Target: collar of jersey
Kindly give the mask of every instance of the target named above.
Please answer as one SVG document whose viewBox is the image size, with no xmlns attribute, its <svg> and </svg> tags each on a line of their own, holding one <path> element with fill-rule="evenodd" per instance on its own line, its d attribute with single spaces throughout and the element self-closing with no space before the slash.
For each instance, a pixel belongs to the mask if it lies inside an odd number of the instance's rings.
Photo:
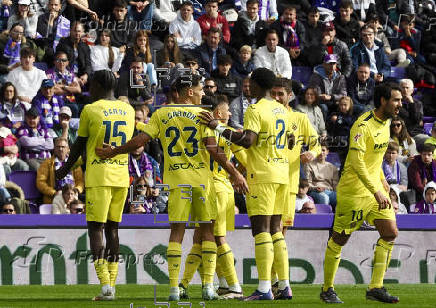
<svg viewBox="0 0 436 308">
<path fill-rule="evenodd" d="M 374 110 L 371 110 L 371 113 L 375 121 L 381 124 L 385 124 L 387 120 L 384 121 L 378 118 L 375 114 Z"/>
</svg>

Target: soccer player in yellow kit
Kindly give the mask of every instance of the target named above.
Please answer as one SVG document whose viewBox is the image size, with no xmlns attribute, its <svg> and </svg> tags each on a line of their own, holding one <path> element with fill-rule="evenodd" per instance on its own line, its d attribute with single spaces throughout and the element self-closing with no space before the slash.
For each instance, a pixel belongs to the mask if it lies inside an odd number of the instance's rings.
<svg viewBox="0 0 436 308">
<path fill-rule="evenodd" d="M 232 251 L 225 238 L 226 232 L 234 230 L 235 216 L 235 211 L 234 190 L 232 186 L 227 173 L 218 163 L 211 159 L 210 163 L 210 167 L 213 172 L 213 181 L 215 188 L 217 204 L 217 217 L 214 227 L 214 231 L 215 241 L 217 245 L 217 265 L 216 270 L 220 283 L 220 287 L 217 294 L 223 299 L 234 299 L 243 297 L 242 290 L 238 280 L 234 264 L 234 256 Z M 194 275 L 201 263 L 201 239 L 199 235 L 199 229 L 196 227 L 193 239 L 193 246 L 185 261 L 185 268 L 183 278 L 180 284 L 179 283 L 181 298 L 188 299 L 187 288 Z M 215 118 L 220 120 L 221 123 L 230 129 L 227 125 L 231 114 L 229 110 L 229 103 L 226 96 L 222 95 L 214 97 L 209 96 L 203 104 L 212 105 L 211 109 Z M 233 144 L 215 131 L 218 146 L 222 148 L 227 158 L 231 158 L 233 153 L 241 163 L 245 165 L 246 159 L 246 155 L 243 147 Z"/>
<path fill-rule="evenodd" d="M 201 114 L 202 122 L 217 131 L 230 141 L 247 149 L 247 179 L 250 191 L 247 195 L 247 209 L 252 228 L 252 233 L 255 239 L 255 256 L 259 279 L 258 289 L 250 296 L 244 298 L 245 301 L 258 300 L 270 300 L 274 299 L 271 289 L 271 268 L 274 259 L 278 267 L 285 269 L 280 272 L 280 294 L 279 298 L 286 299 L 292 296 L 289 284 L 289 273 L 287 247 L 282 234 L 280 223 L 285 204 L 289 198 L 289 171 L 288 150 L 289 114 L 286 108 L 272 99 L 269 93 L 274 84 L 275 76 L 271 70 L 264 68 L 257 68 L 250 77 L 250 89 L 253 96 L 257 98 L 257 103 L 250 105 L 244 116 L 244 130 L 240 132 L 235 132 L 222 126 L 210 113 L 205 112 Z"/>
<path fill-rule="evenodd" d="M 186 224 L 191 213 L 191 221 L 203 221 L 199 224 L 202 241 L 202 256 L 204 276 L 203 299 L 218 299 L 213 287 L 213 278 L 215 273 L 217 248 L 213 234 L 213 222 L 216 218 L 216 207 L 215 192 L 209 165 L 211 156 L 232 176 L 236 190 L 245 193 L 248 189 L 245 179 L 227 159 L 225 154 L 216 144 L 214 132 L 200 124 L 199 114 L 203 109 L 196 107 L 184 107 L 178 105 L 200 105 L 201 99 L 204 94 L 201 79 L 198 75 L 184 75 L 175 80 L 175 88 L 178 94 L 178 104 L 170 104 L 155 111 L 147 124 L 138 123 L 137 128 L 144 131 L 121 147 L 105 148 L 96 149 L 97 154 L 104 159 L 118 154 L 130 152 L 146 143 L 153 138 L 160 138 L 164 151 L 164 183 L 169 185 L 170 193 L 168 203 L 168 209 L 171 232 L 167 252 L 168 267 L 170 283 L 170 294 L 169 299 L 178 301 L 180 297 L 178 283 L 181 260 L 181 245 L 184 235 Z"/>
<path fill-rule="evenodd" d="M 321 153 L 321 147 L 318 140 L 319 136 L 313 126 L 310 122 L 306 114 L 293 111 L 289 104 L 293 94 L 291 81 L 285 78 L 277 78 L 275 83 L 271 91 L 271 97 L 286 107 L 291 114 L 290 130 L 295 138 L 295 143 L 292 149 L 290 149 L 288 154 L 289 160 L 289 180 L 290 200 L 285 206 L 284 214 L 282 216 L 282 222 L 283 228 L 282 230 L 284 237 L 288 226 L 293 226 L 295 214 L 295 208 L 296 196 L 298 190 L 300 175 L 300 162 L 304 164 L 310 162 Z M 272 289 L 275 296 L 279 289 L 277 273 L 283 269 L 275 269 L 275 265 L 273 262 Z M 309 145 L 309 151 L 301 153 L 302 145 Z"/>
<path fill-rule="evenodd" d="M 390 295 L 383 285 L 383 278 L 389 263 L 395 239 L 398 234 L 395 215 L 389 199 L 389 186 L 386 181 L 381 167 L 384 155 L 390 140 L 390 120 L 393 116 L 398 114 L 402 99 L 401 90 L 396 84 L 385 84 L 377 85 L 374 92 L 374 99 L 375 109 L 362 114 L 351 128 L 348 153 L 343 172 L 337 187 L 337 203 L 332 236 L 329 240 L 325 251 L 324 272 L 324 283 L 319 297 L 326 303 L 342 303 L 333 288 L 334 278 L 340 262 L 341 251 L 353 231 L 358 230 L 365 220 L 374 225 L 380 235 L 374 253 L 372 277 L 366 295 L 366 299 L 390 303 L 400 302 L 398 297 Z"/>
<path fill-rule="evenodd" d="M 116 78 L 112 72 L 107 70 L 101 70 L 95 72 L 91 81 L 90 93 L 94 103 L 85 106 L 81 114 L 77 140 L 72 146 L 68 160 L 65 165 L 56 171 L 56 178 L 63 178 L 80 156 L 82 152 L 86 147 L 86 173 L 85 177 L 86 197 L 86 217 L 91 250 L 94 262 L 95 269 L 102 288 L 101 294 L 95 297 L 94 300 L 113 300 L 115 296 L 115 283 L 118 272 L 119 246 L 118 225 L 121 220 L 129 185 L 128 160 L 128 154 L 118 155 L 112 159 L 103 160 L 96 156 L 95 148 L 107 144 L 114 146 L 124 144 L 132 137 L 135 125 L 134 116 L 134 110 L 129 104 L 114 98 L 113 93 L 116 83 Z M 103 230 L 106 240 L 106 248 L 103 244 Z"/>
</svg>

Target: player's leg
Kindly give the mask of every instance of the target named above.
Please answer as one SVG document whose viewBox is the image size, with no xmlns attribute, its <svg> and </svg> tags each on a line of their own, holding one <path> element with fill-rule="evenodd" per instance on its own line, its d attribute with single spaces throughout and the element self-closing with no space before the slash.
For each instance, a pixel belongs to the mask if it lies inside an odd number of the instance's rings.
<svg viewBox="0 0 436 308">
<path fill-rule="evenodd" d="M 88 232 L 90 243 L 90 247 L 96 273 L 102 287 L 110 286 L 110 279 L 107 265 L 107 261 L 104 257 L 104 252 L 105 250 L 103 242 L 104 227 L 104 223 L 92 221 L 87 221 L 88 228 Z"/>
<path fill-rule="evenodd" d="M 374 252 L 373 265 L 373 270 L 370 284 L 366 296 L 367 299 L 390 303 L 395 303 L 399 302 L 399 298 L 395 296 L 390 295 L 383 286 L 383 281 L 385 273 L 389 265 L 394 242 L 398 234 L 397 224 L 395 220 L 383 219 L 375 219 L 374 223 L 380 235 L 380 237 L 377 242 Z"/>
<path fill-rule="evenodd" d="M 187 293 L 187 288 L 195 273 L 201 264 L 202 256 L 201 254 L 202 246 L 200 227 L 196 227 L 193 235 L 193 245 L 186 259 L 185 263 L 185 267 L 183 277 L 179 285 L 180 298 L 184 299 L 188 299 L 189 297 Z"/>
</svg>

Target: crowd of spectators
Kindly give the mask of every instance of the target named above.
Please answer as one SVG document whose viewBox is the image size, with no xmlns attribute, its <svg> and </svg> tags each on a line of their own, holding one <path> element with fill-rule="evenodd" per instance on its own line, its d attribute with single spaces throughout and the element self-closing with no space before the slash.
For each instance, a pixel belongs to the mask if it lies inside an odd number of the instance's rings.
<svg viewBox="0 0 436 308">
<path fill-rule="evenodd" d="M 136 109 L 135 120 L 147 123 L 155 107 L 154 103 L 171 104 L 173 95 L 172 81 L 185 72 L 190 71 L 203 77 L 204 91 L 207 95 L 224 95 L 230 103 L 230 127 L 241 129 L 246 108 L 255 102 L 250 93 L 249 75 L 257 67 L 268 67 L 278 76 L 292 80 L 293 91 L 289 106 L 306 114 L 317 132 L 323 145 L 322 154 L 311 163 L 302 167 L 297 209 L 303 213 L 316 213 L 315 203 L 330 204 L 334 208 L 336 201 L 335 189 L 348 151 L 347 146 L 351 126 L 360 115 L 372 109 L 374 88 L 380 82 L 398 82 L 402 88 L 403 102 L 399 115 L 391 122 L 391 138 L 382 167 L 386 178 L 391 186 L 391 198 L 398 212 L 434 213 L 436 170 L 436 122 L 430 130 L 424 131 L 424 123 L 436 121 L 436 108 L 432 100 L 435 96 L 436 53 L 435 30 L 430 21 L 436 16 L 434 1 L 349 0 L 329 1 L 307 0 L 244 0 L 240 1 L 216 0 L 181 1 L 75 0 L 3 0 L 0 10 L 0 162 L 0 202 L 5 214 L 21 213 L 22 207 L 16 205 L 17 193 L 7 190 L 10 174 L 17 171 L 33 171 L 37 173 L 35 185 L 42 195 L 41 200 L 30 200 L 40 204 L 52 204 L 52 214 L 86 212 L 83 202 L 84 172 L 80 164 L 63 180 L 55 180 L 54 170 L 62 166 L 77 135 L 78 120 L 83 106 L 91 102 L 88 92 L 89 81 L 94 71 L 105 69 L 113 72 L 119 80 L 115 98 L 129 102 Z M 125 213 L 164 213 L 168 196 L 156 187 L 161 181 L 163 171 L 162 150 L 158 139 L 130 154 L 129 163 L 132 191 L 126 202 Z M 298 67 L 309 68 L 309 76 L 294 75 Z M 238 196 L 239 211 L 244 212 L 243 197 Z M 404 71 L 401 78 L 390 74 L 397 69 Z M 331 156 L 339 157 L 335 165 L 328 162 Z"/>
</svg>

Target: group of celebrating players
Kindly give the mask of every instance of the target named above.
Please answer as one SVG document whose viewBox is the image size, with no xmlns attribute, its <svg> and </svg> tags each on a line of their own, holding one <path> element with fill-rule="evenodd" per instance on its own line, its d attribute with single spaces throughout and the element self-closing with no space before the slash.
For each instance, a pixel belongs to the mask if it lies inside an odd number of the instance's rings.
<svg viewBox="0 0 436 308">
<path fill-rule="evenodd" d="M 134 109 L 128 104 L 113 98 L 116 79 L 110 71 L 96 71 L 91 82 L 90 93 L 94 102 L 86 106 L 81 115 L 77 142 L 72 146 L 68 162 L 55 173 L 58 178 L 65 176 L 86 148 L 86 211 L 91 250 L 97 275 L 102 286 L 101 293 L 94 300 L 115 300 L 115 283 L 118 271 L 119 245 L 118 228 L 129 185 L 127 165 L 128 153 L 156 138 L 160 139 L 164 152 L 164 183 L 169 185 L 168 215 L 171 229 L 167 253 L 170 288 L 169 300 L 188 299 L 187 287 L 195 272 L 199 269 L 202 277 L 202 297 L 206 300 L 239 298 L 245 301 L 260 300 L 292 300 L 292 292 L 289 283 L 289 258 L 285 238 L 286 227 L 293 225 L 300 164 L 309 162 L 321 152 L 317 134 L 305 114 L 293 111 L 288 105 L 292 93 L 290 80 L 276 77 L 273 72 L 265 68 L 257 68 L 250 77 L 250 89 L 257 102 L 249 106 L 244 116 L 244 130 L 236 131 L 226 125 L 230 116 L 228 102 L 211 99 L 209 109 L 201 105 L 204 93 L 201 79 L 198 75 L 181 76 L 175 82 L 176 102 L 157 109 L 152 115 L 148 124 L 138 123 L 135 128 L 142 132 L 132 139 L 134 128 Z M 398 297 L 390 295 L 383 286 L 383 280 L 397 233 L 395 216 L 388 197 L 389 188 L 380 166 L 389 141 L 390 118 L 398 113 L 401 102 L 401 91 L 396 85 L 380 84 L 374 94 L 375 109 L 364 114 L 356 121 L 351 130 L 347 160 L 337 189 L 338 199 L 333 230 L 325 251 L 324 278 L 320 299 L 327 303 L 342 303 L 334 290 L 333 281 L 340 262 L 341 250 L 352 232 L 359 229 L 364 220 L 374 224 L 380 235 L 375 249 L 372 278 L 366 294 L 367 299 L 391 303 L 399 302 Z M 234 228 L 234 191 L 245 194 L 248 214 L 251 223 L 259 285 L 252 295 L 244 297 L 235 271 L 233 252 L 225 240 L 226 232 Z M 186 259 L 183 279 L 179 282 L 182 254 L 181 247 L 187 220 L 196 222 L 192 248 Z M 246 168 L 246 178 L 230 161 L 232 155 Z M 215 291 L 213 283 L 216 271 L 221 286 Z M 192 187 L 187 198 L 186 186 Z"/>
</svg>

